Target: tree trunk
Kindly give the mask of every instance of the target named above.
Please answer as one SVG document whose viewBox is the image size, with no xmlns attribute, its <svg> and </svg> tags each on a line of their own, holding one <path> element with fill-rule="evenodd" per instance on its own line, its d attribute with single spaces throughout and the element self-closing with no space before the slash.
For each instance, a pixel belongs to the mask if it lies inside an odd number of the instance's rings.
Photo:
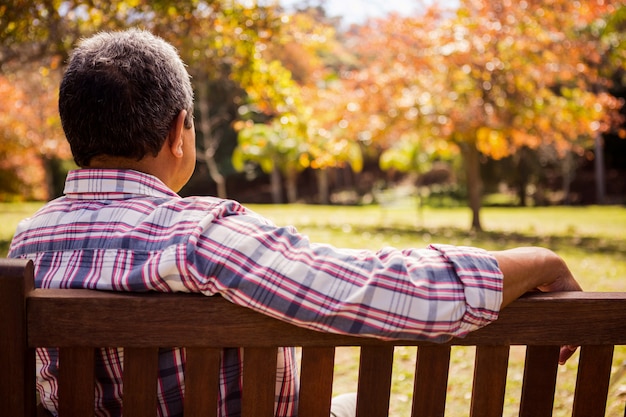
<svg viewBox="0 0 626 417">
<path fill-rule="evenodd" d="M 287 199 L 288 203 L 293 204 L 291 203 L 296 203 L 297 199 L 297 177 L 298 179 L 297 171 L 293 170 L 289 170 L 286 175 L 286 179 Z"/>
<path fill-rule="evenodd" d="M 595 137 L 594 149 L 595 155 L 595 171 L 596 193 L 596 203 L 601 205 L 605 203 L 606 193 L 605 173 L 604 154 L 604 147 L 603 138 L 601 134 L 597 133 Z"/>
<path fill-rule="evenodd" d="M 530 172 L 529 164 L 527 159 L 530 150 L 525 147 L 521 147 L 518 151 L 516 155 L 517 174 L 518 196 L 519 203 L 518 203 L 520 207 L 526 207 L 528 202 L 527 198 L 528 198 L 527 192 L 529 180 Z"/>
<path fill-rule="evenodd" d="M 477 231 L 481 231 L 480 213 L 482 194 L 482 181 L 480 175 L 480 169 L 479 152 L 474 143 L 463 143 L 461 146 L 461 150 L 463 157 L 465 166 L 469 206 L 472 212 L 472 218 L 471 229 Z"/>
<path fill-rule="evenodd" d="M 321 204 L 329 204 L 329 187 L 328 172 L 328 168 L 326 169 L 319 169 L 314 172 L 316 172 L 318 189 L 318 202 Z"/>
<path fill-rule="evenodd" d="M 571 193 L 571 185 L 573 181 L 575 167 L 574 166 L 573 156 L 571 152 L 568 152 L 563 159 L 561 167 L 562 167 L 563 183 L 563 200 L 566 205 L 572 204 Z"/>
<path fill-rule="evenodd" d="M 204 148 L 204 161 L 208 169 L 211 179 L 216 183 L 217 191 L 217 197 L 222 198 L 227 198 L 226 184 L 224 176 L 220 172 L 215 158 L 215 154 L 219 145 L 219 140 L 213 133 L 210 113 L 209 109 L 208 92 L 209 86 L 207 82 L 206 84 L 200 84 L 197 90 L 198 96 L 197 100 L 199 112 L 199 128 L 202 135 Z"/>
<path fill-rule="evenodd" d="M 210 177 L 216 184 L 217 193 L 217 197 L 224 199 L 228 198 L 227 197 L 226 183 L 224 178 L 219 171 L 215 157 L 215 151 L 216 149 L 212 147 L 208 147 L 205 151 L 205 163 L 208 169 Z"/>
<path fill-rule="evenodd" d="M 519 207 L 527 207 L 527 182 L 526 178 L 522 177 L 520 177 L 518 184 L 518 188 L 517 192 L 518 196 L 518 203 Z"/>
<path fill-rule="evenodd" d="M 282 190 L 281 177 L 280 172 L 276 164 L 270 175 L 270 184 L 272 199 L 273 204 L 283 204 L 283 195 Z"/>
</svg>

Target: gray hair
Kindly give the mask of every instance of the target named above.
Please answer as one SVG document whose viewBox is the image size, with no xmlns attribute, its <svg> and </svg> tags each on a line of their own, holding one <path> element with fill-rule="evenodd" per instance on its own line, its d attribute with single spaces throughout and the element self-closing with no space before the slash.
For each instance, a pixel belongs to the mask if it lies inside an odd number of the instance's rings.
<svg viewBox="0 0 626 417">
<path fill-rule="evenodd" d="M 183 109 L 188 111 L 184 127 L 192 128 L 193 106 L 193 93 L 189 75 L 175 48 L 164 40 L 146 31 L 134 29 L 120 32 L 102 32 L 81 41 L 72 54 L 68 67 L 61 83 L 59 98 L 59 110 L 64 131 L 76 162 L 81 167 L 88 166 L 92 158 L 100 155 L 119 156 L 141 159 L 147 155 L 156 156 L 161 149 L 174 120 Z"/>
</svg>

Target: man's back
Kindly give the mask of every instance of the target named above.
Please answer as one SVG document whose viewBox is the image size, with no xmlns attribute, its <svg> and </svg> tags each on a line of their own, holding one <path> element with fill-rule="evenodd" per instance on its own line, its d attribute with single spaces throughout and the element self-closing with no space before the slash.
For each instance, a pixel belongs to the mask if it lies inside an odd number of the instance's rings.
<svg viewBox="0 0 626 417">
<path fill-rule="evenodd" d="M 78 170 L 69 175 L 65 196 L 48 204 L 34 216 L 21 224 L 12 243 L 10 256 L 31 258 L 35 263 L 36 286 L 47 288 L 86 288 L 116 291 L 203 292 L 207 295 L 213 294 L 212 286 L 197 280 L 188 273 L 188 241 L 197 239 L 198 223 L 203 219 L 227 214 L 229 203 L 210 198 L 183 200 L 154 178 L 132 171 L 98 171 Z M 161 416 L 180 415 L 183 400 L 185 351 L 177 349 L 162 349 L 160 353 L 159 403 Z M 97 362 L 97 401 L 102 409 L 113 415 L 121 414 L 121 366 L 123 362 L 123 351 L 116 349 L 101 349 Z M 238 349 L 224 350 L 221 376 L 224 389 L 219 403 L 222 415 L 238 415 L 241 380 L 241 358 Z M 57 351 L 53 349 L 38 349 L 38 384 L 42 400 L 49 410 L 56 410 Z M 282 393 L 283 415 L 291 415 L 295 396 L 295 372 L 291 348 L 279 351 L 279 384 Z"/>
</svg>

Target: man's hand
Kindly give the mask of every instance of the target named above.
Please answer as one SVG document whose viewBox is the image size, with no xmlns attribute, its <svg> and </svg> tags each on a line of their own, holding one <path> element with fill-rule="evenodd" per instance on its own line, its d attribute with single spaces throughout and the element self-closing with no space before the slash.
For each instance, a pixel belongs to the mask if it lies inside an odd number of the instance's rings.
<svg viewBox="0 0 626 417">
<path fill-rule="evenodd" d="M 491 252 L 496 259 L 504 276 L 503 285 L 503 294 L 502 309 L 525 293 L 535 290 L 544 292 L 567 291 L 582 291 L 582 289 L 561 257 L 548 249 L 536 247 L 523 247 L 507 250 Z"/>
<path fill-rule="evenodd" d="M 502 309 L 517 298 L 530 291 L 554 292 L 561 291 L 582 291 L 581 287 L 575 279 L 563 259 L 548 249 L 535 247 L 525 247 L 493 252 L 491 253 L 497 260 L 504 277 Z M 560 351 L 559 363 L 563 364 L 573 355 L 577 348 L 576 346 L 563 346 Z"/>
<path fill-rule="evenodd" d="M 559 363 L 560 365 L 564 365 L 569 358 L 575 353 L 578 347 L 579 346 L 567 345 L 561 347 L 559 357 Z"/>
</svg>

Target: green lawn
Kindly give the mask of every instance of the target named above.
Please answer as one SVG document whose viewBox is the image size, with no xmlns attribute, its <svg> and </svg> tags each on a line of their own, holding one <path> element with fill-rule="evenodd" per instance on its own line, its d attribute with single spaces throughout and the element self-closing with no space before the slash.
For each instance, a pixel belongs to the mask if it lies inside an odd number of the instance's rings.
<svg viewBox="0 0 626 417">
<path fill-rule="evenodd" d="M 485 208 L 482 212 L 482 222 L 486 232 L 472 233 L 468 231 L 470 212 L 464 208 L 442 209 L 425 208 L 419 212 L 410 203 L 382 208 L 377 206 L 343 207 L 290 205 L 285 206 L 255 205 L 249 207 L 281 225 L 294 225 L 313 240 L 345 247 L 378 249 L 383 246 L 408 247 L 422 247 L 434 242 L 478 246 L 490 249 L 500 249 L 523 245 L 538 245 L 550 247 L 564 257 L 585 289 L 591 291 L 626 291 L 626 207 Z M 469 394 L 471 389 L 473 348 L 453 348 L 449 383 L 447 416 L 468 416 Z M 409 416 L 415 353 L 414 348 L 397 349 L 393 381 L 393 394 L 390 416 Z M 23 204 L 0 204 L 0 255 L 5 256 L 8 244 L 19 219 L 30 215 L 41 205 L 36 203 Z M 614 361 L 614 377 L 611 383 L 611 399 L 606 416 L 623 416 L 626 393 L 626 377 L 620 377 L 626 369 L 626 350 L 620 346 L 616 351 Z M 518 409 L 524 356 L 524 348 L 512 347 L 504 416 L 514 415 Z M 338 363 L 336 370 L 335 389 L 337 393 L 354 390 L 356 386 L 356 367 L 358 363 L 358 350 L 343 347 L 337 351 Z M 575 381 L 577 355 L 566 366 L 560 367 L 554 416 L 571 415 L 572 388 Z"/>
<path fill-rule="evenodd" d="M 29 203 L 0 203 L 0 256 L 6 256 L 10 241 L 20 220 L 33 214 L 42 206 L 43 203 L 31 202 Z"/>
</svg>

